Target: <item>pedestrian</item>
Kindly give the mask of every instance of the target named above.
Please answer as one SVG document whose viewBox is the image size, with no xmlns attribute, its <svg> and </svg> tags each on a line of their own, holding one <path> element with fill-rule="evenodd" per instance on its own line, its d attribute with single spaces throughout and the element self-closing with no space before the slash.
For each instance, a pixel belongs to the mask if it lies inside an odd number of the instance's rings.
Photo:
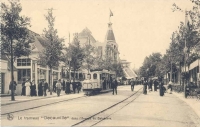
<svg viewBox="0 0 200 127">
<path fill-rule="evenodd" d="M 65 90 L 65 81 L 66 80 L 62 79 L 62 86 L 64 92 Z"/>
<path fill-rule="evenodd" d="M 134 79 L 132 79 L 131 84 L 131 91 L 134 91 L 134 87 L 135 83 Z"/>
<path fill-rule="evenodd" d="M 112 83 L 113 94 L 114 96 L 114 92 L 117 96 L 117 89 L 118 83 L 116 79 L 114 77 Z"/>
<path fill-rule="evenodd" d="M 46 80 L 45 82 L 43 81 L 42 85 L 43 83 L 43 96 L 47 96 L 47 93 L 46 92 L 48 88 L 48 84 Z"/>
<path fill-rule="evenodd" d="M 13 81 L 11 81 L 9 85 L 9 90 L 11 90 L 11 95 L 12 93 L 12 89 L 14 94 L 15 94 L 16 87 L 17 85 L 16 81 L 11 82 Z"/>
<path fill-rule="evenodd" d="M 34 79 L 31 84 L 31 96 L 37 96 L 36 89 L 36 85 Z"/>
<path fill-rule="evenodd" d="M 147 92 L 147 88 L 148 82 L 145 80 L 144 79 L 143 86 L 143 94 L 145 94 L 146 96 Z"/>
<path fill-rule="evenodd" d="M 150 79 L 149 84 L 149 91 L 152 91 L 152 86 L 153 82 L 152 79 Z"/>
<path fill-rule="evenodd" d="M 29 79 L 27 79 L 25 84 L 26 90 L 26 96 L 30 96 L 30 89 L 31 83 L 30 85 Z"/>
<path fill-rule="evenodd" d="M 170 94 L 172 94 L 172 88 L 173 82 L 171 80 L 168 84 L 168 89 L 170 89 Z"/>
<path fill-rule="evenodd" d="M 25 81 L 23 81 L 22 84 L 22 89 L 21 96 L 25 96 L 25 89 L 26 89 L 25 85 Z"/>
<path fill-rule="evenodd" d="M 43 96 L 43 90 L 42 81 L 40 81 L 38 87 L 38 96 Z"/>
<path fill-rule="evenodd" d="M 70 94 L 71 90 L 70 92 L 70 84 L 69 79 L 66 83 L 65 92 L 66 94 Z"/>
<path fill-rule="evenodd" d="M 157 79 L 154 81 L 154 91 L 157 91 L 158 82 Z"/>
<path fill-rule="evenodd" d="M 53 81 L 53 90 L 56 94 L 56 81 Z"/>
<path fill-rule="evenodd" d="M 61 81 L 60 78 L 56 84 L 57 96 L 60 96 L 61 89 L 62 85 L 61 86 Z"/>
<path fill-rule="evenodd" d="M 162 81 L 160 81 L 159 87 L 160 93 L 159 91 L 160 95 L 160 96 L 164 96 L 164 91 L 165 93 L 164 89 L 165 89 L 163 85 L 164 85 L 164 82 Z"/>
</svg>

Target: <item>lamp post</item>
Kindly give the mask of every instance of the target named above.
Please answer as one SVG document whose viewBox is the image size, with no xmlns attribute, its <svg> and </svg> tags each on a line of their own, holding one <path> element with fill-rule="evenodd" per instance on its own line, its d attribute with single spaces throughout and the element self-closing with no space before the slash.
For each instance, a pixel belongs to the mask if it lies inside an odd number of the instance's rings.
<svg viewBox="0 0 200 127">
<path fill-rule="evenodd" d="M 71 57 L 68 57 L 69 67 L 69 78 L 71 84 L 71 68 L 70 64 L 71 60 Z"/>
</svg>

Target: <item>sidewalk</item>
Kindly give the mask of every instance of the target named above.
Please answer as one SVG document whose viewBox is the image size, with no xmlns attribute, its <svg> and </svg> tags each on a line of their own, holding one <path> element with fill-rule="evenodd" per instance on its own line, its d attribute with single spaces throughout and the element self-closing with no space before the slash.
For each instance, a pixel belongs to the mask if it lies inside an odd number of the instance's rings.
<svg viewBox="0 0 200 127">
<path fill-rule="evenodd" d="M 47 92 L 47 96 L 31 96 L 33 97 L 29 96 L 21 96 L 19 95 L 15 96 L 15 101 L 11 101 L 11 95 L 6 96 L 2 97 L 1 98 L 1 105 L 8 105 L 14 103 L 19 103 L 28 101 L 37 100 L 48 98 L 57 97 L 57 93 L 52 92 L 52 95 L 50 95 L 50 92 Z M 70 94 L 66 94 L 65 91 L 62 90 L 60 94 L 60 96 L 69 95 L 70 95 Z M 112 91 L 112 89 L 110 90 L 105 90 L 100 92 L 99 94 L 110 92 Z M 78 92 L 81 94 L 84 94 L 84 92 L 82 91 Z M 76 95 L 77 94 L 79 93 L 75 93 Z M 71 93 L 72 94 L 74 94 L 74 93 Z"/>
<path fill-rule="evenodd" d="M 174 95 L 189 105 L 196 113 L 199 117 L 200 119 L 200 101 L 195 98 L 197 97 L 193 98 L 185 98 L 183 92 L 182 93 L 178 93 L 173 91 L 172 94 Z"/>
<path fill-rule="evenodd" d="M 42 99 L 47 98 L 57 97 L 57 94 L 53 92 L 52 91 L 52 95 L 50 95 L 50 92 L 47 92 L 47 96 L 31 96 L 33 97 L 29 96 L 21 96 L 19 95 L 15 96 L 15 101 L 11 101 L 11 96 L 10 95 L 5 97 L 1 97 L 1 105 L 8 105 L 13 103 L 17 103 L 29 101 Z M 60 94 L 60 96 L 67 95 L 66 93 L 65 95 L 65 91 L 62 90 Z"/>
</svg>

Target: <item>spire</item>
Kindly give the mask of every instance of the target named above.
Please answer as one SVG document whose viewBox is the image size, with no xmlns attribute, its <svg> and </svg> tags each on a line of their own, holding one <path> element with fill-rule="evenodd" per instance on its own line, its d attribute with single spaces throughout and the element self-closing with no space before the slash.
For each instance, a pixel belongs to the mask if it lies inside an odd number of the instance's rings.
<svg viewBox="0 0 200 127">
<path fill-rule="evenodd" d="M 115 43 L 115 38 L 112 27 L 112 23 L 110 21 L 108 24 L 108 30 L 106 36 L 106 42 L 110 41 L 114 41 Z"/>
</svg>

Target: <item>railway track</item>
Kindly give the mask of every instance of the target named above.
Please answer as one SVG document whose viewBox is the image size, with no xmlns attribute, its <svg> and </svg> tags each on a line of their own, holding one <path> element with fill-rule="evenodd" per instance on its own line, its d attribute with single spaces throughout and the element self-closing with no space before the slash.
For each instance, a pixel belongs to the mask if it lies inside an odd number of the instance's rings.
<svg viewBox="0 0 200 127">
<path fill-rule="evenodd" d="M 10 106 L 6 105 L 2 106 L 1 109 L 2 109 L 1 112 L 2 117 L 3 115 L 7 115 L 10 114 L 24 111 L 38 108 L 46 106 L 48 106 L 64 102 L 71 101 L 87 97 L 87 96 L 84 95 L 82 96 L 69 99 L 63 98 L 60 100 L 53 100 L 53 97 L 50 98 L 43 101 L 40 100 L 42 99 L 36 99 L 32 101 L 26 101 L 20 102 L 20 106 L 19 108 L 19 103 L 14 103 L 8 105 Z M 17 105 L 19 109 L 16 110 L 15 107 L 17 107 Z"/>
<path fill-rule="evenodd" d="M 72 125 L 73 126 L 94 126 L 103 121 L 107 119 L 109 119 L 110 116 L 117 112 L 131 103 L 138 97 L 142 94 L 142 88 L 140 88 L 140 89 L 128 97 L 117 103 L 103 110 L 102 110 L 95 114 L 89 117 L 85 118 L 81 121 Z M 100 119 L 95 119 L 98 118 Z M 105 115 L 106 114 L 108 115 Z"/>
<path fill-rule="evenodd" d="M 24 111 L 38 108 L 46 106 L 48 106 L 64 102 L 71 101 L 83 98 L 87 98 L 89 96 L 84 95 L 79 97 L 71 98 L 69 98 L 67 99 L 63 97 L 67 95 L 62 95 L 62 99 L 60 100 L 52 100 L 58 96 L 54 96 L 46 98 L 41 98 L 29 100 L 23 101 L 12 103 L 2 104 L 1 107 L 2 111 L 1 112 L 2 117 L 4 115 L 8 115 L 8 114 L 20 112 Z M 17 111 L 15 107 L 19 106 L 18 107 L 20 108 Z M 96 95 L 103 94 L 102 92 Z M 112 92 L 110 91 L 106 91 L 106 93 L 108 92 Z M 19 107 L 20 104 L 21 107 Z M 61 96 L 60 97 L 61 99 Z"/>
</svg>

